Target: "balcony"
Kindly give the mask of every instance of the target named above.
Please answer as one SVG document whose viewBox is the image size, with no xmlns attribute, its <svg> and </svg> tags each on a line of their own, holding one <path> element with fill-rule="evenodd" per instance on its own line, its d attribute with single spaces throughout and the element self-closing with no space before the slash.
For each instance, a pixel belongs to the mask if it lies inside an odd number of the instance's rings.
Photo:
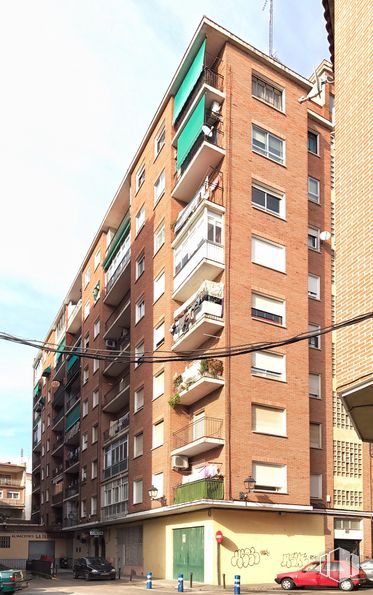
<svg viewBox="0 0 373 595">
<path fill-rule="evenodd" d="M 67 376 L 66 385 L 70 385 L 80 371 L 80 359 L 77 355 L 73 354 L 68 356 L 67 363 Z"/>
<path fill-rule="evenodd" d="M 19 487 L 23 486 L 22 481 L 21 479 L 12 477 L 0 477 L 0 487 L 4 486 Z"/>
<path fill-rule="evenodd" d="M 204 417 L 193 422 L 182 428 L 173 434 L 172 450 L 171 455 L 176 455 L 195 456 L 218 447 L 224 446 L 223 429 L 223 420 L 218 418 Z"/>
<path fill-rule="evenodd" d="M 66 416 L 69 412 L 79 400 L 80 398 L 80 394 L 70 394 L 67 399 L 66 402 Z"/>
<path fill-rule="evenodd" d="M 124 292 L 126 292 L 130 284 L 130 262 L 131 252 L 129 248 L 111 276 L 107 279 L 104 302 L 108 305 L 117 306 L 120 302 L 123 296 Z"/>
<path fill-rule="evenodd" d="M 77 421 L 65 434 L 65 444 L 74 445 L 79 444 L 80 434 L 80 421 Z"/>
<path fill-rule="evenodd" d="M 34 436 L 33 441 L 33 451 L 36 452 L 41 452 L 41 435 L 39 436 Z"/>
<path fill-rule="evenodd" d="M 63 463 L 59 463 L 61 464 L 56 465 L 52 472 L 53 478 L 57 477 L 63 473 Z"/>
<path fill-rule="evenodd" d="M 104 432 L 104 442 L 107 442 L 119 436 L 123 432 L 129 428 L 129 412 L 122 416 L 118 419 L 110 422 L 110 428 Z"/>
<path fill-rule="evenodd" d="M 223 371 L 223 361 L 211 358 L 204 360 L 196 360 L 192 365 L 187 367 L 183 373 L 177 377 L 174 384 L 175 394 L 174 399 L 177 395 L 177 402 L 182 405 L 188 406 L 194 403 L 216 390 L 224 386 Z"/>
<path fill-rule="evenodd" d="M 224 479 L 201 479 L 199 480 L 190 482 L 177 486 L 175 490 L 174 503 L 177 504 L 205 499 L 212 500 L 224 500 Z"/>
<path fill-rule="evenodd" d="M 225 96 L 223 92 L 224 86 L 224 77 L 212 69 L 205 66 L 202 71 L 200 76 L 195 85 L 193 90 L 176 119 L 174 123 L 174 129 L 178 130 L 183 121 L 187 116 L 199 99 L 202 94 L 206 93 L 210 102 L 217 101 L 221 102 Z"/>
<path fill-rule="evenodd" d="M 176 352 L 183 352 L 192 351 L 198 348 L 209 339 L 211 335 L 215 337 L 220 330 L 224 327 L 223 312 L 223 284 L 206 281 L 194 295 L 174 313 L 175 321 L 171 329 L 174 341 L 172 350 Z"/>
<path fill-rule="evenodd" d="M 12 509 L 21 509 L 25 507 L 25 503 L 22 496 L 22 499 L 5 498 L 1 498 L 0 504 L 1 508 L 8 507 Z M 37 489 L 40 489 L 40 485 L 39 488 Z"/>
<path fill-rule="evenodd" d="M 105 480 L 110 478 L 120 473 L 128 471 L 128 458 L 125 459 L 103 470 L 103 479 Z"/>
<path fill-rule="evenodd" d="M 64 411 L 62 408 L 54 417 L 52 421 L 52 429 L 55 431 L 61 430 L 63 429 Z"/>
<path fill-rule="evenodd" d="M 51 446 L 51 452 L 52 456 L 57 456 L 62 457 L 63 453 L 62 448 L 64 444 L 64 437 L 63 432 L 59 432 L 56 437 Z"/>
<path fill-rule="evenodd" d="M 52 497 L 52 506 L 61 505 L 62 505 L 63 499 L 63 492 L 61 491 L 57 494 L 53 494 Z"/>
<path fill-rule="evenodd" d="M 117 413 L 127 406 L 129 402 L 129 390 L 130 386 L 129 375 L 128 377 L 122 378 L 120 382 L 109 391 L 104 397 L 104 402 L 103 411 L 106 413 Z"/>
<path fill-rule="evenodd" d="M 130 338 L 128 333 L 127 338 L 122 342 L 118 344 L 118 350 L 113 351 L 113 356 L 117 355 L 116 356 L 113 361 L 110 362 L 104 370 L 104 375 L 111 377 L 116 377 L 120 375 L 129 368 L 130 362 Z"/>
<path fill-rule="evenodd" d="M 65 490 L 63 499 L 65 500 L 78 496 L 79 492 L 79 482 L 75 482 L 77 483 L 70 484 Z"/>
<path fill-rule="evenodd" d="M 101 515 L 102 519 L 100 520 L 107 520 L 120 518 L 126 516 L 128 513 L 128 501 L 123 501 L 106 506 L 101 509 L 102 513 Z"/>
<path fill-rule="evenodd" d="M 178 271 L 174 278 L 174 286 L 173 299 L 180 301 L 184 301 L 193 293 L 194 293 L 204 280 L 208 280 L 213 281 L 224 269 L 224 246 L 204 239 L 200 243 L 192 254 L 188 255 L 182 266 Z"/>
<path fill-rule="evenodd" d="M 105 324 L 105 330 L 104 339 L 109 339 L 118 341 L 124 328 L 130 328 L 130 319 L 131 315 L 130 306 L 130 292 L 127 293 L 118 306 L 111 315 Z"/>
<path fill-rule="evenodd" d="M 53 406 L 56 407 L 62 407 L 64 402 L 65 390 L 65 386 L 62 384 L 60 384 L 53 396 Z"/>
<path fill-rule="evenodd" d="M 207 135 L 202 130 L 199 134 L 190 149 L 187 156 L 175 174 L 174 181 L 174 187 L 171 193 L 173 197 L 184 202 L 189 202 L 194 196 L 204 179 L 206 172 L 209 168 L 215 169 L 219 169 L 220 163 L 225 155 L 225 150 L 223 147 L 224 136 L 221 127 L 213 127 L 212 132 Z"/>
<path fill-rule="evenodd" d="M 63 527 L 68 528 L 66 527 L 71 527 L 75 526 L 79 524 L 79 519 L 77 511 L 76 513 L 69 513 L 68 517 L 65 517 L 63 520 Z"/>
<path fill-rule="evenodd" d="M 81 318 L 82 318 L 81 314 L 82 310 L 82 300 L 80 299 L 75 305 L 69 304 L 68 309 L 68 318 L 66 330 L 71 334 L 75 334 L 79 332 L 81 327 Z"/>
<path fill-rule="evenodd" d="M 64 355 L 60 355 L 60 357 L 56 367 L 54 375 L 53 380 L 61 382 L 64 378 L 66 369 L 66 356 Z"/>
<path fill-rule="evenodd" d="M 373 373 L 367 375 L 358 381 L 353 381 L 340 389 L 339 394 L 350 417 L 352 419 L 353 425 L 360 439 L 364 442 L 373 443 L 373 419 L 372 415 L 373 397 Z"/>
<path fill-rule="evenodd" d="M 78 448 L 74 450 L 69 452 L 66 457 L 65 464 L 65 471 L 70 472 L 74 472 L 76 471 L 72 468 L 79 464 L 80 454 L 80 448 Z"/>
</svg>

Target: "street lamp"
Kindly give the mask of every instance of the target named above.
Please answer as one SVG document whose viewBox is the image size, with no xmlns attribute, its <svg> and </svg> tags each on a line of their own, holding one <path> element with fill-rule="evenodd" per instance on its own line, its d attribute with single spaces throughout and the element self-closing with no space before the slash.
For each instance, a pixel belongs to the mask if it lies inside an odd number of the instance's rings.
<svg viewBox="0 0 373 595">
<path fill-rule="evenodd" d="M 254 478 L 250 475 L 244 479 L 244 481 L 245 491 L 240 492 L 240 500 L 244 500 L 247 501 L 248 499 L 249 493 L 251 493 L 255 488 L 256 482 Z"/>
<path fill-rule="evenodd" d="M 166 500 L 165 496 L 157 497 L 158 495 L 158 488 L 153 485 L 152 485 L 150 489 L 148 490 L 148 494 L 151 500 L 154 501 L 159 501 L 162 506 L 166 504 Z"/>
</svg>

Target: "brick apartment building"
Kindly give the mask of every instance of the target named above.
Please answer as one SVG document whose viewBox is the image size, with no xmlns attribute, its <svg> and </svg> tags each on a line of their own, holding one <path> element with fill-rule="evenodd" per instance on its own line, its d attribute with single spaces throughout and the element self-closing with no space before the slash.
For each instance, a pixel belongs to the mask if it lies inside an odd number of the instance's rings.
<svg viewBox="0 0 373 595">
<path fill-rule="evenodd" d="M 0 463 L 0 524 L 17 519 L 22 520 L 30 519 L 31 479 L 31 474 L 27 473 L 26 465 L 7 463 Z"/>
<path fill-rule="evenodd" d="M 125 572 L 146 573 L 170 578 L 193 571 L 194 581 L 219 582 L 215 531 L 222 530 L 220 571 L 233 576 L 239 567 L 243 582 L 263 582 L 283 567 L 298 567 L 327 549 L 339 544 L 371 556 L 369 459 L 346 445 L 340 420 L 345 414 L 333 394 L 331 334 L 239 356 L 198 359 L 198 355 L 250 343 L 275 342 L 332 324 L 333 244 L 320 238 L 321 231 L 332 231 L 333 208 L 330 177 L 331 85 L 326 84 L 316 99 L 300 103 L 298 98 L 313 94 L 317 81 L 304 78 L 204 17 L 201 22 L 117 192 L 45 340 L 58 346 L 58 353 L 43 351 L 35 360 L 33 439 L 33 518 L 52 530 L 63 528 L 69 556 L 104 555 Z M 161 362 L 165 356 L 182 356 L 191 351 L 197 360 Z M 362 496 L 350 496 L 350 478 L 358 478 Z M 110 361 L 93 357 L 95 350 L 108 350 Z M 331 74 L 329 62 L 322 62 L 317 75 Z M 255 486 L 244 485 L 248 476 L 255 480 Z M 145 359 L 155 352 L 151 364 Z"/>
</svg>

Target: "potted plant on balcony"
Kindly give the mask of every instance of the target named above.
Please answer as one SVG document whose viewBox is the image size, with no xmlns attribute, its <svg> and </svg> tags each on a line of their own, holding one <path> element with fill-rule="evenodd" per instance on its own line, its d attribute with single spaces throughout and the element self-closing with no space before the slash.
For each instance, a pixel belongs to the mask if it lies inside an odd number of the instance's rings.
<svg viewBox="0 0 373 595">
<path fill-rule="evenodd" d="M 220 359 L 213 358 L 205 359 L 200 361 L 200 372 L 202 376 L 208 374 L 214 378 L 216 378 L 223 375 L 224 368 L 223 363 Z"/>
</svg>

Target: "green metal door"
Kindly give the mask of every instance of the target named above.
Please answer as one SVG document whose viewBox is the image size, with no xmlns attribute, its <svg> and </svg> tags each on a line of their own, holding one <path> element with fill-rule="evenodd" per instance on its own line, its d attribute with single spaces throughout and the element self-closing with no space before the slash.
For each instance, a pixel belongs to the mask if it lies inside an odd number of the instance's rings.
<svg viewBox="0 0 373 595">
<path fill-rule="evenodd" d="M 173 575 L 176 580 L 179 573 L 183 574 L 185 579 L 189 579 L 190 573 L 193 573 L 193 581 L 204 582 L 204 527 L 188 527 L 190 528 L 173 529 Z"/>
</svg>

